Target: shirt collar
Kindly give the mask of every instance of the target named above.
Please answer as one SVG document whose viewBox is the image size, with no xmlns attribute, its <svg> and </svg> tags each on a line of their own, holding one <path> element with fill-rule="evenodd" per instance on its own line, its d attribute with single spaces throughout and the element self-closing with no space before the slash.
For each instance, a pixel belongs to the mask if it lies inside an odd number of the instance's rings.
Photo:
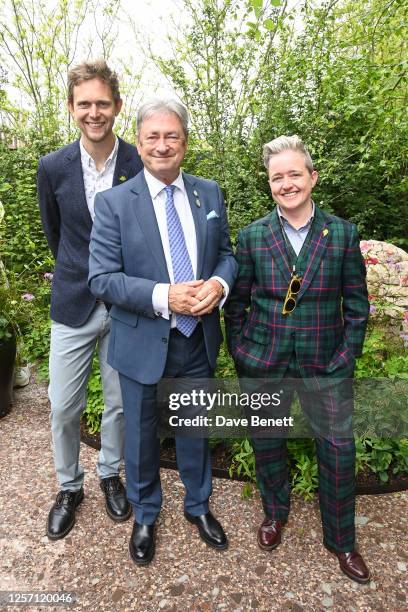
<svg viewBox="0 0 408 612">
<path fill-rule="evenodd" d="M 82 163 L 88 167 L 95 167 L 95 163 L 93 159 L 86 150 L 84 146 L 81 138 L 79 142 L 80 147 L 81 159 Z M 117 155 L 119 144 L 119 140 L 116 135 L 114 135 L 115 141 L 114 147 L 106 160 L 104 165 L 104 169 L 110 165 Z"/>
<path fill-rule="evenodd" d="M 315 205 L 313 201 L 312 202 L 312 210 L 311 215 L 307 222 L 300 228 L 296 230 L 299 231 L 308 227 L 309 227 L 313 220 L 315 212 Z M 293 227 L 288 220 L 284 217 L 279 205 L 277 205 L 277 212 L 279 217 L 282 224 L 282 225 L 286 224 L 292 227 Z"/>
<path fill-rule="evenodd" d="M 164 189 L 167 185 L 155 177 L 144 167 L 144 174 L 149 191 L 152 199 L 155 199 Z M 180 189 L 184 194 L 185 188 L 184 183 L 181 171 L 178 176 L 171 184 Z"/>
</svg>

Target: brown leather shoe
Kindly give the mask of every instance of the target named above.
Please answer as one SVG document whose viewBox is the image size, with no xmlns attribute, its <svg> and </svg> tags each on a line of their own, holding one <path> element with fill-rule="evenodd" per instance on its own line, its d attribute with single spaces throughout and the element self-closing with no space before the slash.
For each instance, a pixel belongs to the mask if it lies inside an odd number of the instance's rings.
<svg viewBox="0 0 408 612">
<path fill-rule="evenodd" d="M 262 523 L 258 530 L 257 537 L 257 541 L 260 548 L 264 550 L 272 550 L 276 548 L 281 542 L 281 533 L 283 525 L 281 521 L 274 520 L 266 517 Z"/>
<path fill-rule="evenodd" d="M 357 582 L 363 584 L 367 583 L 371 580 L 370 572 L 365 563 L 361 555 L 358 551 L 354 550 L 350 552 L 341 552 L 333 549 L 326 545 L 326 547 L 332 554 L 336 555 L 339 562 L 340 568 L 348 577 Z"/>
</svg>

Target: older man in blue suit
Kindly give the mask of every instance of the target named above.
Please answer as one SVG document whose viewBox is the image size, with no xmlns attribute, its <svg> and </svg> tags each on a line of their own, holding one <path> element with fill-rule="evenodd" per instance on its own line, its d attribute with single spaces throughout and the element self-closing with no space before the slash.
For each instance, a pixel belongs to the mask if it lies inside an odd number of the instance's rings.
<svg viewBox="0 0 408 612">
<path fill-rule="evenodd" d="M 236 263 L 232 253 L 222 192 L 216 183 L 179 172 L 187 146 L 188 120 L 186 109 L 179 102 L 155 100 L 144 105 L 138 112 L 138 150 L 145 167 L 135 178 L 120 187 L 97 195 L 96 216 L 91 238 L 89 283 L 94 296 L 113 304 L 111 311 L 112 325 L 108 362 L 119 371 L 125 414 L 125 461 L 128 497 L 134 508 L 135 521 L 129 547 L 133 561 L 140 565 L 149 563 L 154 555 L 154 525 L 161 506 L 161 491 L 159 473 L 159 456 L 157 384 L 161 378 L 208 378 L 212 376 L 222 336 L 218 308 L 227 295 L 236 275 Z M 210 547 L 225 549 L 228 541 L 222 528 L 209 509 L 209 498 L 211 494 L 211 467 L 207 440 L 199 437 L 176 436 L 177 459 L 180 475 L 185 486 L 184 514 L 187 520 L 197 525 L 201 537 Z"/>
<path fill-rule="evenodd" d="M 51 296 L 51 316 L 50 381 L 51 421 L 56 472 L 61 489 L 48 515 L 47 534 L 52 541 L 65 537 L 75 523 L 75 509 L 83 498 L 84 471 L 79 463 L 80 429 L 80 416 L 86 404 L 86 389 L 95 347 L 98 344 L 101 376 L 105 403 L 101 427 L 101 448 L 97 469 L 105 496 L 105 505 L 109 516 L 116 522 L 128 519 L 132 512 L 119 476 L 119 467 L 123 454 L 123 410 L 118 374 L 106 362 L 109 333 L 109 315 L 105 304 L 92 295 L 87 285 L 90 236 L 94 214 L 94 199 L 96 193 L 134 177 L 143 166 L 135 147 L 116 137 L 111 129 L 122 105 L 117 77 L 103 61 L 81 63 L 70 71 L 68 77 L 68 107 L 81 132 L 81 139 L 41 158 L 38 170 L 38 192 L 41 216 L 46 237 L 56 261 Z"/>
</svg>

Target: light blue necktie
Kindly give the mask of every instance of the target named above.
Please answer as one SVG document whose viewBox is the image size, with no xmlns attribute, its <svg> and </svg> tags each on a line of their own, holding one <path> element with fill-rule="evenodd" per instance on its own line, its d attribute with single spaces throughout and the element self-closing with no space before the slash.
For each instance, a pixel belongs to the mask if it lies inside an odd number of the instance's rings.
<svg viewBox="0 0 408 612">
<path fill-rule="evenodd" d="M 175 207 L 173 193 L 174 195 L 175 185 L 170 185 L 165 187 L 166 197 L 166 214 L 168 234 L 172 264 L 173 268 L 174 282 L 179 283 L 194 280 L 194 275 L 191 262 L 187 248 L 181 223 L 177 211 Z M 187 337 L 191 336 L 195 329 L 198 321 L 196 317 L 181 314 L 177 314 L 177 321 L 176 326 L 179 331 Z"/>
</svg>

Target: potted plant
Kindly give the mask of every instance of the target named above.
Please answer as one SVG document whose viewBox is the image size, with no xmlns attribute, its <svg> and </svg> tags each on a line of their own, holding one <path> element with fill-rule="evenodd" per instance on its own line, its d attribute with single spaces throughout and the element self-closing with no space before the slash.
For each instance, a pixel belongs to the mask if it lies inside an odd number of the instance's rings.
<svg viewBox="0 0 408 612">
<path fill-rule="evenodd" d="M 30 321 L 31 317 L 31 310 L 29 303 L 34 297 L 32 294 L 24 293 L 19 280 L 14 274 L 7 272 L 3 263 L 0 258 L 0 418 L 4 416 L 9 412 L 12 399 L 13 375 L 16 356 L 17 341 L 22 332 L 24 325 Z M 0 202 L 0 225 L 4 214 L 3 207 Z"/>
<path fill-rule="evenodd" d="M 14 329 L 10 322 L 8 308 L 8 298 L 5 294 L 5 289 L 1 285 L 0 290 L 0 418 L 4 416 L 9 412 L 12 399 L 13 376 L 16 354 L 16 337 Z"/>
</svg>

